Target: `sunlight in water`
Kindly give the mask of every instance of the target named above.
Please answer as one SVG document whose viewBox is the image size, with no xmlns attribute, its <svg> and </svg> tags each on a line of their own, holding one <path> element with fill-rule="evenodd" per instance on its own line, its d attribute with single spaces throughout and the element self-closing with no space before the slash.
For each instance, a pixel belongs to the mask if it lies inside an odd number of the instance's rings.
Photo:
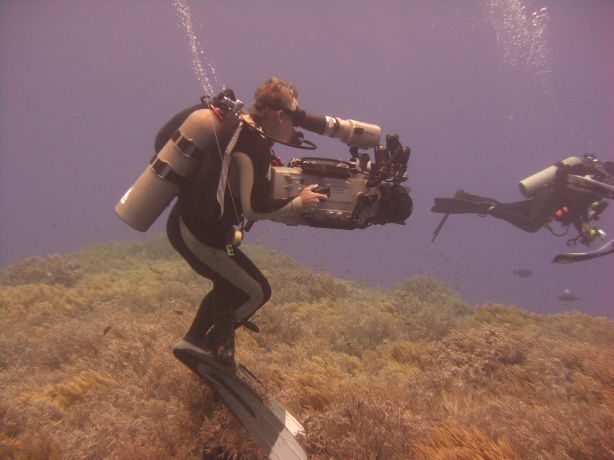
<svg viewBox="0 0 614 460">
<path fill-rule="evenodd" d="M 528 6 L 528 0 L 489 0 L 489 17 L 495 29 L 498 46 L 503 50 L 505 62 L 509 64 L 532 72 L 540 78 L 547 88 L 548 80 L 551 73 L 551 66 L 547 40 L 549 17 L 546 7 L 537 10 L 533 10 Z"/>
<path fill-rule="evenodd" d="M 194 30 L 191 10 L 186 0 L 173 0 L 173 4 L 176 10 L 177 17 L 185 31 L 187 37 L 190 50 L 192 54 L 192 67 L 199 82 L 200 82 L 205 94 L 213 95 L 217 93 L 212 84 L 203 65 L 203 60 L 206 60 L 213 81 L 218 87 L 222 86 L 218 83 L 215 67 L 211 60 L 207 59 L 204 51 L 198 39 Z"/>
</svg>

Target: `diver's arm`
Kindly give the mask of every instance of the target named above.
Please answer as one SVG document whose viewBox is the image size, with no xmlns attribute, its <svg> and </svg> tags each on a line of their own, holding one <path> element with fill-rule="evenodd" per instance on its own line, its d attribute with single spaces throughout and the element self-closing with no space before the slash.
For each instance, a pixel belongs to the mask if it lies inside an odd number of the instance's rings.
<svg viewBox="0 0 614 460">
<path fill-rule="evenodd" d="M 253 149 L 248 155 L 253 167 L 253 182 L 250 200 L 251 208 L 258 213 L 265 214 L 279 210 L 291 202 L 292 198 L 274 199 L 271 192 L 271 160 L 270 151 L 263 149 Z"/>
<path fill-rule="evenodd" d="M 269 191 L 270 184 L 266 176 L 266 172 L 257 170 L 250 156 L 242 152 L 238 151 L 233 153 L 233 159 L 238 167 L 240 184 L 239 189 L 241 206 L 245 217 L 249 220 L 260 220 L 269 219 L 285 215 L 289 213 L 298 212 L 302 211 L 302 198 L 299 196 L 278 200 L 270 198 Z M 268 172 L 268 162 L 266 168 Z"/>
</svg>

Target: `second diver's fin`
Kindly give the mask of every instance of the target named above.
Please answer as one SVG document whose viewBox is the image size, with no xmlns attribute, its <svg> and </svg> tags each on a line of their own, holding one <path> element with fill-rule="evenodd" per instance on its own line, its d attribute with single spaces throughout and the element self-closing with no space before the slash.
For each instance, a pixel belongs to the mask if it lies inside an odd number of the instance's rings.
<svg viewBox="0 0 614 460">
<path fill-rule="evenodd" d="M 566 253 L 555 256 L 552 262 L 557 264 L 570 263 L 589 260 L 600 257 L 610 254 L 614 253 L 614 240 L 610 240 L 610 241 L 594 251 L 582 253 Z"/>
<path fill-rule="evenodd" d="M 463 201 L 457 198 L 462 195 L 465 195 L 464 191 L 459 188 L 456 192 L 453 198 L 435 198 L 435 203 L 431 210 L 432 212 L 443 213 L 445 214 L 438 225 L 433 232 L 432 235 L 431 243 L 433 243 L 439 234 L 447 220 L 450 214 L 454 213 L 473 212 L 475 211 L 462 211 L 463 203 L 467 204 L 467 200 Z"/>
<path fill-rule="evenodd" d="M 435 198 L 435 204 L 431 209 L 432 212 L 451 214 L 466 214 L 464 213 L 485 215 L 493 205 L 493 202 L 484 200 L 472 200 L 456 198 Z"/>
<path fill-rule="evenodd" d="M 445 214 L 438 225 L 433 232 L 432 235 L 431 243 L 433 243 L 439 234 L 447 220 L 450 214 L 449 212 L 445 211 L 440 211 L 437 209 L 441 199 L 436 197 L 435 204 L 431 210 L 433 212 L 445 212 Z M 463 190 L 459 188 L 454 195 L 458 195 Z"/>
<path fill-rule="evenodd" d="M 431 243 L 435 241 L 440 232 L 448 218 L 450 214 L 446 213 L 438 225 L 433 232 L 432 236 Z"/>
<path fill-rule="evenodd" d="M 495 202 L 491 199 L 467 193 L 462 189 L 458 189 L 452 198 L 435 198 L 435 203 L 431 210 L 433 212 L 446 214 L 433 232 L 431 242 L 434 242 L 448 218 L 450 214 L 477 214 L 481 216 L 487 215 L 495 206 Z"/>
</svg>

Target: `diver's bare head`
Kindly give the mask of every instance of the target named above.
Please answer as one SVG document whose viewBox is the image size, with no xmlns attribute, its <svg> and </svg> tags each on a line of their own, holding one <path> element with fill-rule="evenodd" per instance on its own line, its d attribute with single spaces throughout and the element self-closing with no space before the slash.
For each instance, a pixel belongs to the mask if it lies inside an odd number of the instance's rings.
<svg viewBox="0 0 614 460">
<path fill-rule="evenodd" d="M 288 142 L 293 138 L 295 131 L 293 125 L 292 119 L 287 112 L 293 112 L 298 109 L 297 91 L 293 84 L 278 77 L 271 77 L 264 82 L 255 92 L 255 100 L 250 109 L 249 113 L 252 119 L 262 127 L 266 134 L 282 142 Z"/>
</svg>

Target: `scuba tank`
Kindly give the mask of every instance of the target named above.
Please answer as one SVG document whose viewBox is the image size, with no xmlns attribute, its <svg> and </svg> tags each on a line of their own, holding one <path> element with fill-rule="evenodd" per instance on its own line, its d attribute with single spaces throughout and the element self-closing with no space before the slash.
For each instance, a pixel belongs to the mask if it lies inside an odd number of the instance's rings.
<svg viewBox="0 0 614 460">
<path fill-rule="evenodd" d="M 522 194 L 525 198 L 529 198 L 535 195 L 540 189 L 554 181 L 558 169 L 562 166 L 575 166 L 583 163 L 582 159 L 578 157 L 572 156 L 558 162 L 520 181 L 519 182 L 519 187 Z"/>
<path fill-rule="evenodd" d="M 115 207 L 116 214 L 127 224 L 136 230 L 146 232 L 176 196 L 181 188 L 197 171 L 207 155 L 221 155 L 222 150 L 239 125 L 239 116 L 243 103 L 235 99 L 231 90 L 226 90 L 209 101 L 202 99 L 203 104 L 197 106 L 171 135 L 140 176 L 122 197 Z M 161 131 L 167 129 L 170 123 L 177 120 L 176 115 Z M 161 144 L 158 136 L 155 144 Z"/>
</svg>

